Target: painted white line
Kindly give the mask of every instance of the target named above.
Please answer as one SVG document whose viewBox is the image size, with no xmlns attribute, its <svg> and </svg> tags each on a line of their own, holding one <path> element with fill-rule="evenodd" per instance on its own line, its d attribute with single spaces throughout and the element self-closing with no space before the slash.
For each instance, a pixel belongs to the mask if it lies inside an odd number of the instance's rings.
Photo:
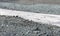
<svg viewBox="0 0 60 36">
<path fill-rule="evenodd" d="M 0 15 L 5 15 L 12 16 L 16 16 L 16 15 L 25 19 L 31 20 L 36 22 L 40 22 L 46 24 L 55 25 L 60 27 L 60 15 L 47 14 L 38 13 L 28 12 L 20 11 L 10 10 L 4 9 L 0 9 Z"/>
</svg>

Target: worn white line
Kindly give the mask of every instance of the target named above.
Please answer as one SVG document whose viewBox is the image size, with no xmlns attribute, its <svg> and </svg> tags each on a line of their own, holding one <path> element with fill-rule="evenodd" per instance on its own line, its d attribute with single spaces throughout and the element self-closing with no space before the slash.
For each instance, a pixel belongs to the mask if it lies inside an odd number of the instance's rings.
<svg viewBox="0 0 60 36">
<path fill-rule="evenodd" d="M 60 27 L 60 15 L 47 14 L 38 13 L 28 12 L 22 11 L 10 10 L 4 9 L 0 9 L 0 15 L 5 15 L 12 16 L 16 16 L 16 15 L 25 19 L 31 20 L 36 22 L 40 22 L 46 24 L 55 25 Z"/>
</svg>

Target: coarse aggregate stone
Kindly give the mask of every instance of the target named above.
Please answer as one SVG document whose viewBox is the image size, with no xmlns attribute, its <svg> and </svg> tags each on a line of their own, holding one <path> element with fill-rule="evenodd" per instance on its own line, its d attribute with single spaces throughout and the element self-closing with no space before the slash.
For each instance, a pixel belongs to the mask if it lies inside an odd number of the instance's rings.
<svg viewBox="0 0 60 36">
<path fill-rule="evenodd" d="M 56 26 L 48 25 L 35 22 L 26 20 L 20 17 L 18 17 L 8 16 L 0 15 L 0 36 L 60 36 L 60 27 Z M 27 22 L 26 23 L 26 21 L 27 21 Z"/>
</svg>

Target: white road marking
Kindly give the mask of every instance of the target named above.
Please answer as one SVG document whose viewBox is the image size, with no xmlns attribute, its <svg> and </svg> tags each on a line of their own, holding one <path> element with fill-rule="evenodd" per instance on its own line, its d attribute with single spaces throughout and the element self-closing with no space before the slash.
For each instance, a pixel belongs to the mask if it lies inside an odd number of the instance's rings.
<svg viewBox="0 0 60 36">
<path fill-rule="evenodd" d="M 60 27 L 60 15 L 47 14 L 38 13 L 28 12 L 22 11 L 10 10 L 4 9 L 0 9 L 0 15 L 5 15 L 12 16 L 16 16 L 16 15 L 25 19 L 31 20 L 35 22 L 40 22 L 46 24 L 55 25 Z"/>
</svg>

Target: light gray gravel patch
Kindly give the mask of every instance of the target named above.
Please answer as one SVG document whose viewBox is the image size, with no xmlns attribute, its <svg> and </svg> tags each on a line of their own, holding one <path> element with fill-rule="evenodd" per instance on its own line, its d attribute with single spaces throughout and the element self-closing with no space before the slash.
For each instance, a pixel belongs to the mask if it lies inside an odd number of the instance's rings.
<svg viewBox="0 0 60 36">
<path fill-rule="evenodd" d="M 60 14 L 60 5 L 56 5 L 44 4 L 38 4 L 30 5 L 20 4 L 12 3 L 8 3 L 0 2 L 0 8 L 8 9 L 21 11 L 27 11 L 34 12 L 41 13 L 54 14 Z"/>
</svg>

